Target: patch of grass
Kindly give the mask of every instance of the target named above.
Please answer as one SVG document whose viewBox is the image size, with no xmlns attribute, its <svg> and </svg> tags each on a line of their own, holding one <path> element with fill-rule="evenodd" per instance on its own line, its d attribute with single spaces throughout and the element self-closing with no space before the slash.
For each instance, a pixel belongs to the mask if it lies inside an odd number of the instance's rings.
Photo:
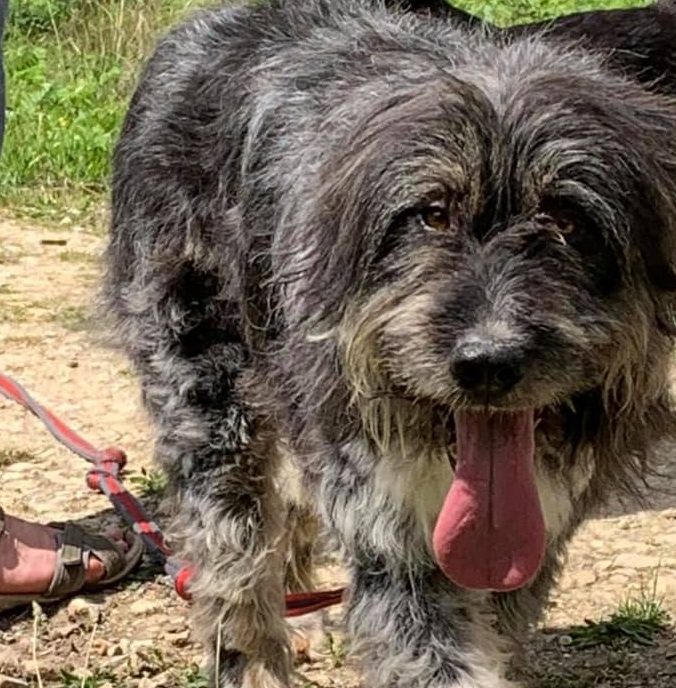
<svg viewBox="0 0 676 688">
<path fill-rule="evenodd" d="M 345 665 L 345 661 L 347 656 L 347 648 L 344 642 L 337 638 L 331 633 L 327 633 L 327 639 L 329 647 L 329 651 L 332 659 L 333 668 L 341 668 Z"/>
<path fill-rule="evenodd" d="M 66 670 L 61 670 L 60 677 L 60 688 L 105 688 L 111 687 L 116 688 L 121 685 L 116 677 L 111 673 L 104 670 L 97 670 L 89 676 L 83 677 Z"/>
<path fill-rule="evenodd" d="M 15 463 L 26 462 L 30 462 L 35 460 L 34 454 L 28 450 L 0 448 L 0 468 L 6 467 Z"/>
<path fill-rule="evenodd" d="M 31 318 L 31 305 L 26 304 L 6 302 L 0 301 L 0 320 L 5 321 L 9 321 L 15 323 L 23 323 L 28 322 Z"/>
<path fill-rule="evenodd" d="M 200 672 L 200 668 L 194 665 L 189 667 L 185 674 L 181 678 L 180 688 L 209 688 L 209 682 L 206 676 Z"/>
<path fill-rule="evenodd" d="M 134 474 L 129 477 L 129 481 L 138 488 L 138 493 L 145 498 L 154 498 L 162 496 L 167 486 L 167 479 L 164 473 L 155 469 L 147 470 L 144 467 L 139 474 Z"/>
<path fill-rule="evenodd" d="M 89 253 L 81 251 L 69 250 L 71 251 L 63 251 L 59 253 L 59 260 L 65 263 L 86 264 L 90 264 L 96 261 L 96 257 Z"/>
<path fill-rule="evenodd" d="M 8 107 L 5 146 L 0 174 L 0 204 L 21 215 L 62 222 L 66 211 L 72 221 L 88 220 L 100 213 L 100 207 L 105 198 L 111 153 L 143 58 L 148 55 L 159 32 L 172 24 L 189 9 L 200 4 L 197 0 L 146 0 L 139 2 L 124 0 L 16 0 L 12 4 L 5 47 L 6 70 L 8 75 Z"/>
<path fill-rule="evenodd" d="M 80 306 L 63 306 L 57 313 L 56 319 L 68 330 L 74 332 L 80 332 L 89 328 L 90 316 L 87 308 Z"/>
<path fill-rule="evenodd" d="M 600 621 L 586 621 L 585 625 L 572 628 L 570 633 L 574 646 L 582 648 L 628 642 L 643 645 L 653 645 L 657 636 L 668 627 L 670 619 L 668 612 L 664 609 L 662 602 L 656 595 L 656 580 L 651 592 L 642 589 L 639 597 L 627 599 L 621 603 L 617 611 L 612 614 L 609 619 Z"/>
<path fill-rule="evenodd" d="M 38 335 L 27 335 L 23 336 L 19 335 L 20 336 L 12 336 L 6 337 L 3 341 L 3 345 L 8 348 L 15 347 L 37 347 L 44 339 Z"/>
<path fill-rule="evenodd" d="M 585 679 L 561 677 L 551 677 L 543 680 L 538 684 L 540 688 L 592 688 L 596 683 L 595 679 Z"/>
<path fill-rule="evenodd" d="M 652 4 L 652 0 L 490 0 L 483 2 L 476 0 L 451 0 L 450 4 L 467 11 L 490 22 L 499 26 L 505 26 L 537 22 L 573 13 L 598 9 L 617 9 L 646 6 Z"/>
</svg>

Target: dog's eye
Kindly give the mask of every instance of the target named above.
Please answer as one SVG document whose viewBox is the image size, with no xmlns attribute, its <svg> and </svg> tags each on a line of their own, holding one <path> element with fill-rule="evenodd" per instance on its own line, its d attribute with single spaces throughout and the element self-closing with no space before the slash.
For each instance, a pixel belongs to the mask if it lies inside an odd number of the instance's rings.
<svg viewBox="0 0 676 688">
<path fill-rule="evenodd" d="M 444 206 L 440 205 L 432 205 L 422 209 L 419 213 L 419 218 L 426 227 L 436 231 L 447 231 L 450 226 L 450 217 L 448 209 Z"/>
<path fill-rule="evenodd" d="M 576 227 L 575 222 L 570 218 L 564 215 L 555 216 L 555 215 L 547 213 L 538 213 L 535 217 L 535 221 L 542 224 L 555 225 L 559 233 L 566 235 L 573 233 Z"/>
<path fill-rule="evenodd" d="M 564 199 L 547 198 L 541 203 L 538 214 L 534 217 L 536 222 L 546 225 L 554 226 L 558 235 L 565 237 L 572 234 L 577 230 L 579 226 L 589 224 L 582 211 Z"/>
</svg>

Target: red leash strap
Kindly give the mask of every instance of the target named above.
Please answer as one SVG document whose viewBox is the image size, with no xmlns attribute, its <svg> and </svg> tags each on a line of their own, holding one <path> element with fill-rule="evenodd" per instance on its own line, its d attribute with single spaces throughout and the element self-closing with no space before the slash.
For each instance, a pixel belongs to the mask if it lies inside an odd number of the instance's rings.
<svg viewBox="0 0 676 688">
<path fill-rule="evenodd" d="M 173 580 L 176 593 L 185 600 L 190 600 L 189 585 L 193 571 L 190 566 L 176 559 L 165 541 L 160 528 L 148 514 L 136 497 L 121 484 L 120 473 L 127 462 L 125 453 L 118 448 L 97 449 L 71 429 L 53 413 L 36 402 L 21 385 L 0 372 L 0 394 L 19 404 L 39 418 L 54 437 L 66 447 L 92 464 L 92 468 L 87 473 L 87 486 L 106 495 L 112 503 L 116 511 L 128 526 L 141 537 L 148 548 L 163 565 L 166 572 Z M 341 603 L 344 591 L 340 589 L 331 591 L 288 594 L 286 598 L 286 617 L 299 616 Z"/>
</svg>

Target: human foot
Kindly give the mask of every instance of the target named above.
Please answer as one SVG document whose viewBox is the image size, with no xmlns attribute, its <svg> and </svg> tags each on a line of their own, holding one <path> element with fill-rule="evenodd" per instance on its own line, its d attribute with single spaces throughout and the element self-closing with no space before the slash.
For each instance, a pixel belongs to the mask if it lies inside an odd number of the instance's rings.
<svg viewBox="0 0 676 688">
<path fill-rule="evenodd" d="M 58 531 L 45 525 L 32 523 L 15 517 L 4 515 L 4 530 L 0 534 L 0 595 L 34 594 L 39 595 L 47 591 L 53 578 L 57 560 L 58 541 L 57 537 Z M 93 555 L 88 560 L 85 572 L 85 583 L 90 584 L 98 582 L 107 574 L 102 562 Z M 122 532 L 117 529 L 109 529 L 104 534 L 124 554 L 128 549 L 128 545 Z"/>
</svg>

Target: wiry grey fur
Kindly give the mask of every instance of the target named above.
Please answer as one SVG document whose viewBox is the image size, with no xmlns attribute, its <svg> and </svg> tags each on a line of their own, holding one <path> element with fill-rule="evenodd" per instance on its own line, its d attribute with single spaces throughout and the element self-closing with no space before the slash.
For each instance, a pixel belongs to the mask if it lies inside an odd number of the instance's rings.
<svg viewBox="0 0 676 688">
<path fill-rule="evenodd" d="M 600 58 L 527 37 L 502 45 L 495 39 L 361 0 L 274 0 L 257 6 L 201 12 L 161 41 L 135 93 L 116 153 L 106 296 L 122 344 L 141 375 L 144 399 L 157 425 L 157 456 L 168 475 L 176 506 L 172 542 L 199 570 L 193 588 L 196 628 L 211 651 L 220 688 L 279 688 L 289 685 L 290 655 L 282 614 L 285 567 L 297 588 L 309 585 L 310 547 L 306 537 L 310 505 L 342 543 L 352 580 L 347 618 L 354 649 L 362 655 L 368 688 L 495 688 L 507 686 L 498 628 L 509 634 L 538 611 L 558 570 L 565 543 L 589 509 L 613 492 L 628 489 L 649 463 L 651 447 L 674 431 L 666 376 L 672 346 L 676 248 L 676 102 L 608 72 Z M 526 364 L 524 379 L 506 396 L 481 402 L 499 409 L 537 407 L 541 423 L 536 430 L 538 483 L 550 540 L 545 564 L 533 585 L 514 594 L 494 595 L 458 590 L 439 572 L 430 552 L 430 532 L 453 475 L 453 409 L 479 403 L 460 388 L 451 372 L 450 358 L 460 342 L 477 335 L 521 350 Z M 442 201 L 451 211 L 447 232 L 425 225 L 425 206 Z M 294 495 L 292 521 L 287 520 L 289 486 L 302 475 L 303 493 Z M 291 541 L 301 545 L 302 558 L 287 553 Z"/>
</svg>

